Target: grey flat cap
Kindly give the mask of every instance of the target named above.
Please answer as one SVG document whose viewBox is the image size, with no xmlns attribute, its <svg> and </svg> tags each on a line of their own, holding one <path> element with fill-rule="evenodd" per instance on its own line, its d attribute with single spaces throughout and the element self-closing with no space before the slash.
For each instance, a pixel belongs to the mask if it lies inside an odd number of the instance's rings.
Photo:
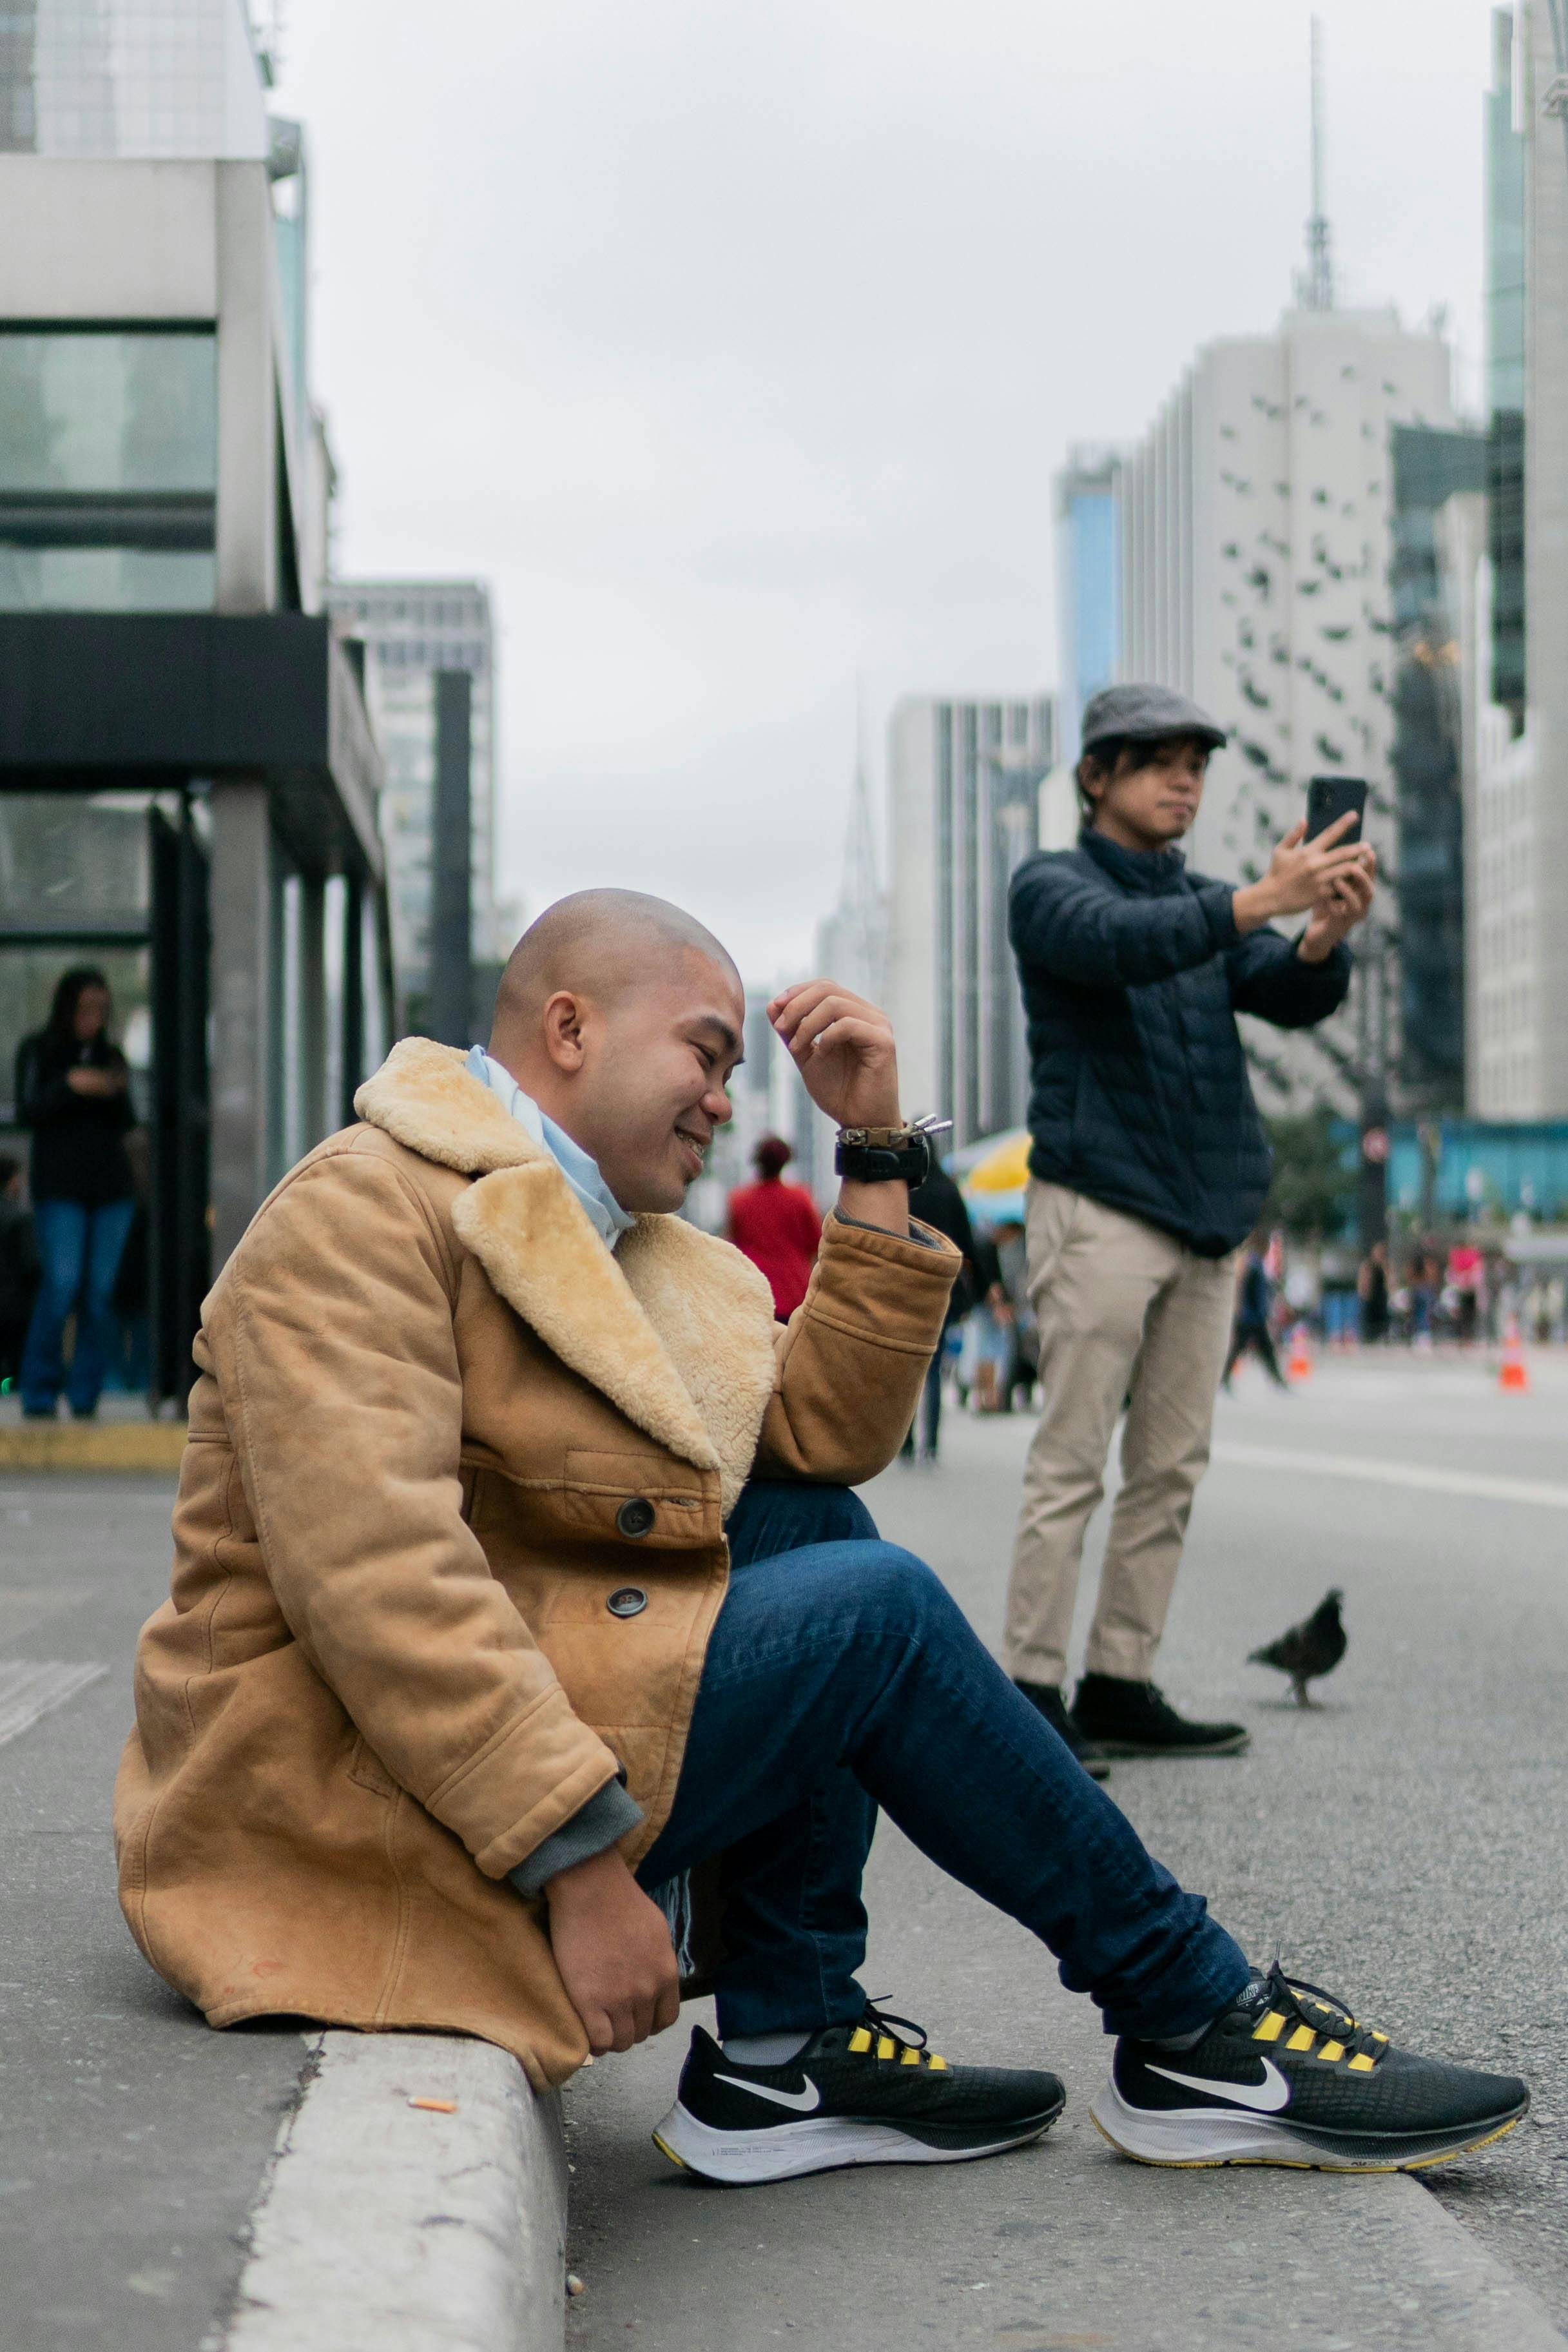
<svg viewBox="0 0 1568 2352">
<path fill-rule="evenodd" d="M 1081 732 L 1082 749 L 1086 751 L 1106 740 L 1126 737 L 1140 740 L 1182 737 L 1197 738 L 1210 751 L 1224 746 L 1228 734 L 1197 706 L 1176 691 L 1150 683 L 1109 686 L 1093 695 L 1083 711 Z"/>
</svg>

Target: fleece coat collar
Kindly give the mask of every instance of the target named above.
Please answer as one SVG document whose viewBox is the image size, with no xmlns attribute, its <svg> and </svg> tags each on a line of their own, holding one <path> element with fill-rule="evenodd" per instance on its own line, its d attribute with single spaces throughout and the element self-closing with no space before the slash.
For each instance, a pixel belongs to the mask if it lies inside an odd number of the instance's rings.
<svg viewBox="0 0 1568 2352">
<path fill-rule="evenodd" d="M 418 1037 L 403 1039 L 354 1097 L 357 1115 L 414 1153 L 475 1179 L 452 1209 L 455 1230 L 500 1295 L 558 1357 L 658 1443 L 699 1469 L 719 1472 L 727 1515 L 748 1475 L 776 1374 L 775 1323 L 768 1283 L 741 1254 L 674 1215 L 642 1215 L 611 1255 L 551 1156 L 514 1120 L 497 1097 L 471 1076 L 462 1052 Z"/>
</svg>

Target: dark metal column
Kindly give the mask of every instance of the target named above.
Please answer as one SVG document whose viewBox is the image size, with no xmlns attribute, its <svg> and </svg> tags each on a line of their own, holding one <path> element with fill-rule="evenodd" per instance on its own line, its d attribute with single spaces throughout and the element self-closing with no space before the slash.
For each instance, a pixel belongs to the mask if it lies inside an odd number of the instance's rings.
<svg viewBox="0 0 1568 2352">
<path fill-rule="evenodd" d="M 365 1075 L 364 908 L 363 886 L 360 875 L 351 871 L 345 876 L 343 909 L 341 1019 L 341 1082 L 338 1118 L 345 1127 L 354 1121 L 354 1096 Z"/>
<path fill-rule="evenodd" d="M 435 674 L 436 765 L 434 819 L 432 918 L 430 938 L 429 1025 L 432 1035 L 442 1043 L 467 1047 L 471 1039 L 472 1003 L 470 742 L 471 682 L 469 672 L 446 670 Z"/>
</svg>

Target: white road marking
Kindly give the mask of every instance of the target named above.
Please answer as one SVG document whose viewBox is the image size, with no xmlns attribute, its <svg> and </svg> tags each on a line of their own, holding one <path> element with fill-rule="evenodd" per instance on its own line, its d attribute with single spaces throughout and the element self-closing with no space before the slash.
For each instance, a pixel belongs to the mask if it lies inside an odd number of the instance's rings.
<svg viewBox="0 0 1568 2352">
<path fill-rule="evenodd" d="M 1568 1509 L 1568 1486 L 1360 1455 L 1248 1444 L 1227 1440 L 1214 1443 L 1211 1456 L 1218 1464 L 1249 1468 L 1293 1471 L 1310 1475 L 1343 1477 L 1432 1493 L 1443 1493 L 1507 1503 L 1521 1503 L 1556 1509 Z"/>
<path fill-rule="evenodd" d="M 107 1675 L 109 1667 L 99 1664 L 75 1664 L 0 1660 L 0 1746 L 19 1736 L 44 1716 L 58 1708 L 82 1689 Z"/>
</svg>

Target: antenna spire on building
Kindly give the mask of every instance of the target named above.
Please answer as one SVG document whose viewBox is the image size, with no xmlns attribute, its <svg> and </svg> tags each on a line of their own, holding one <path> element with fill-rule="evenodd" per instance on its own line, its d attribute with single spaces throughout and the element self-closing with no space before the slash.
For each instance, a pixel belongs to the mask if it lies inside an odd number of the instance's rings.
<svg viewBox="0 0 1568 2352">
<path fill-rule="evenodd" d="M 1307 226 L 1308 267 L 1297 283 L 1301 307 L 1324 312 L 1334 309 L 1334 300 L 1330 225 L 1324 209 L 1322 160 L 1323 131 L 1322 79 L 1322 36 L 1321 20 L 1314 16 L 1311 21 L 1311 212 Z"/>
<path fill-rule="evenodd" d="M 864 680 L 857 677 L 856 715 L 856 761 L 846 841 L 839 909 L 870 974 L 880 971 L 884 943 L 885 905 L 880 878 L 865 749 Z"/>
</svg>

